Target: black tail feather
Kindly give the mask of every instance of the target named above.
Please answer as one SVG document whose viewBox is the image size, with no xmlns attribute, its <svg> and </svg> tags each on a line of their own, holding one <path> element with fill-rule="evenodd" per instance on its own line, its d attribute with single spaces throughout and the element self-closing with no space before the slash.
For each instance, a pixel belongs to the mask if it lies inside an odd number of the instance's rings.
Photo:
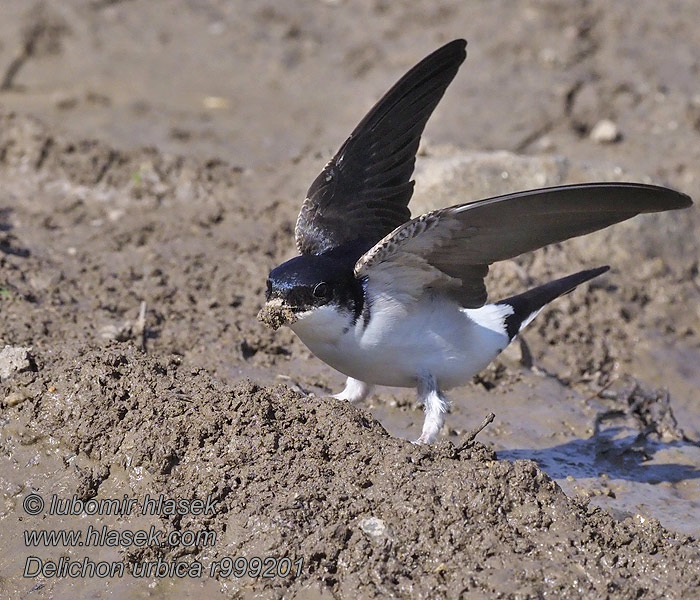
<svg viewBox="0 0 700 600">
<path fill-rule="evenodd" d="M 513 308 L 513 313 L 507 316 L 505 320 L 506 331 L 511 340 L 518 334 L 524 322 L 544 306 L 555 299 L 572 291 L 579 285 L 609 270 L 609 265 L 597 268 L 583 271 L 547 283 L 515 296 L 499 301 L 497 305 L 507 305 Z"/>
</svg>

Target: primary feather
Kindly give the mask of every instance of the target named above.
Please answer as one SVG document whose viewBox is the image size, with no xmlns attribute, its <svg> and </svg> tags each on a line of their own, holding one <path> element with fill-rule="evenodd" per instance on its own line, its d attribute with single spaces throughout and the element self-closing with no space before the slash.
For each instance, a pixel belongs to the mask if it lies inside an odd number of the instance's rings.
<svg viewBox="0 0 700 600">
<path fill-rule="evenodd" d="M 639 214 L 683 208 L 693 204 L 687 195 L 663 187 L 632 183 L 594 183 L 563 186 L 520 192 L 437 210 L 418 217 L 398 227 L 362 256 L 355 265 L 356 278 L 368 278 L 370 284 L 381 286 L 387 292 L 418 297 L 428 290 L 438 289 L 455 298 L 463 307 L 472 308 L 483 306 L 487 298 L 484 278 L 491 263 L 511 258 L 547 245 L 601 229 Z"/>
<path fill-rule="evenodd" d="M 295 230 L 296 247 L 303 254 L 319 254 L 361 237 L 374 243 L 410 217 L 409 202 L 415 185 L 411 180 L 420 139 L 427 121 L 466 57 L 466 40 L 455 40 L 438 49 L 419 63 L 401 78 L 369 112 L 311 185 L 298 217 Z"/>
</svg>

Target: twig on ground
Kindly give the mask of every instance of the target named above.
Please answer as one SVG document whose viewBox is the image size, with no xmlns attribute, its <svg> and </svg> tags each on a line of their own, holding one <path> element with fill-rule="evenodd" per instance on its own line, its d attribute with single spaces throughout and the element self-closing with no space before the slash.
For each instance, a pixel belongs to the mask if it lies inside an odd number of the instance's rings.
<svg viewBox="0 0 700 600">
<path fill-rule="evenodd" d="M 488 413 L 479 426 L 471 430 L 466 436 L 461 444 L 455 450 L 457 454 L 461 453 L 464 450 L 472 446 L 475 439 L 478 434 L 484 429 L 494 420 L 495 416 L 493 412 Z"/>
<path fill-rule="evenodd" d="M 585 398 L 584 402 L 588 402 L 593 399 L 600 396 L 603 392 L 609 388 L 618 381 L 618 378 L 613 378 L 599 390 Z"/>
</svg>

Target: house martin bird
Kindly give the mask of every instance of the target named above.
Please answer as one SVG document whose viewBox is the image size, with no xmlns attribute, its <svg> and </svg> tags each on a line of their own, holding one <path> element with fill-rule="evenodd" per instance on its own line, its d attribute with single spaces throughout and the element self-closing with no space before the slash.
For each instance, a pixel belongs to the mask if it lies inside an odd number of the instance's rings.
<svg viewBox="0 0 700 600">
<path fill-rule="evenodd" d="M 311 185 L 296 222 L 295 239 L 300 255 L 271 270 L 267 282 L 266 303 L 257 318 L 274 329 L 287 324 L 316 356 L 348 377 L 344 390 L 334 397 L 354 402 L 365 399 L 374 385 L 415 387 L 426 412 L 422 432 L 416 443 L 433 443 L 443 425 L 448 406 L 444 391 L 468 382 L 487 366 L 549 302 L 608 270 L 608 266 L 582 271 L 494 303 L 488 303 L 484 280 L 490 264 L 620 222 L 638 214 L 684 208 L 693 204 L 688 196 L 666 188 L 635 183 L 591 183 L 525 191 L 436 210 L 412 219 L 408 206 L 415 183 L 411 180 L 420 139 L 427 121 L 466 57 L 466 41 L 457 39 L 436 50 L 405 74 L 364 118 Z"/>
</svg>

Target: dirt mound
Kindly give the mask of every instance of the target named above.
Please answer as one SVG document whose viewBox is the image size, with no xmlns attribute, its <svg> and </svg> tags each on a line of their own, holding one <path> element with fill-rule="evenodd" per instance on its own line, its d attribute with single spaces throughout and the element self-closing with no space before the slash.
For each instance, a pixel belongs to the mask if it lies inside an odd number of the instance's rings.
<svg viewBox="0 0 700 600">
<path fill-rule="evenodd" d="M 686 538 L 668 533 L 654 521 L 631 518 L 619 523 L 608 513 L 569 500 L 552 480 L 530 461 L 497 461 L 494 453 L 478 443 L 459 455 L 448 441 L 426 449 L 388 436 L 376 419 L 344 402 L 304 397 L 282 386 L 265 389 L 248 382 L 228 386 L 214 380 L 207 372 L 183 366 L 178 358 L 145 354 L 128 342 L 110 342 L 106 348 L 76 347 L 57 358 L 62 368 L 52 370 L 53 392 L 12 409 L 11 419 L 26 421 L 35 440 L 52 436 L 74 453 L 86 456 L 100 465 L 82 475 L 81 498 L 98 497 L 111 471 L 143 469 L 150 475 L 150 492 L 173 498 L 214 498 L 217 503 L 216 516 L 173 516 L 166 525 L 177 530 L 206 528 L 217 532 L 219 541 L 214 548 L 206 548 L 205 562 L 221 556 L 288 556 L 305 558 L 302 576 L 254 583 L 254 589 L 265 588 L 264 597 L 280 597 L 318 584 L 320 590 L 342 597 L 455 597 L 477 590 L 487 595 L 552 593 L 561 598 L 685 595 L 700 586 L 700 574 L 693 563 L 700 558 L 698 545 Z M 125 555 L 127 561 L 144 560 L 145 556 L 183 557 L 183 548 L 153 548 Z M 202 548 L 189 549 L 188 559 L 199 559 Z M 227 582 L 231 590 L 243 582 Z"/>
</svg>

